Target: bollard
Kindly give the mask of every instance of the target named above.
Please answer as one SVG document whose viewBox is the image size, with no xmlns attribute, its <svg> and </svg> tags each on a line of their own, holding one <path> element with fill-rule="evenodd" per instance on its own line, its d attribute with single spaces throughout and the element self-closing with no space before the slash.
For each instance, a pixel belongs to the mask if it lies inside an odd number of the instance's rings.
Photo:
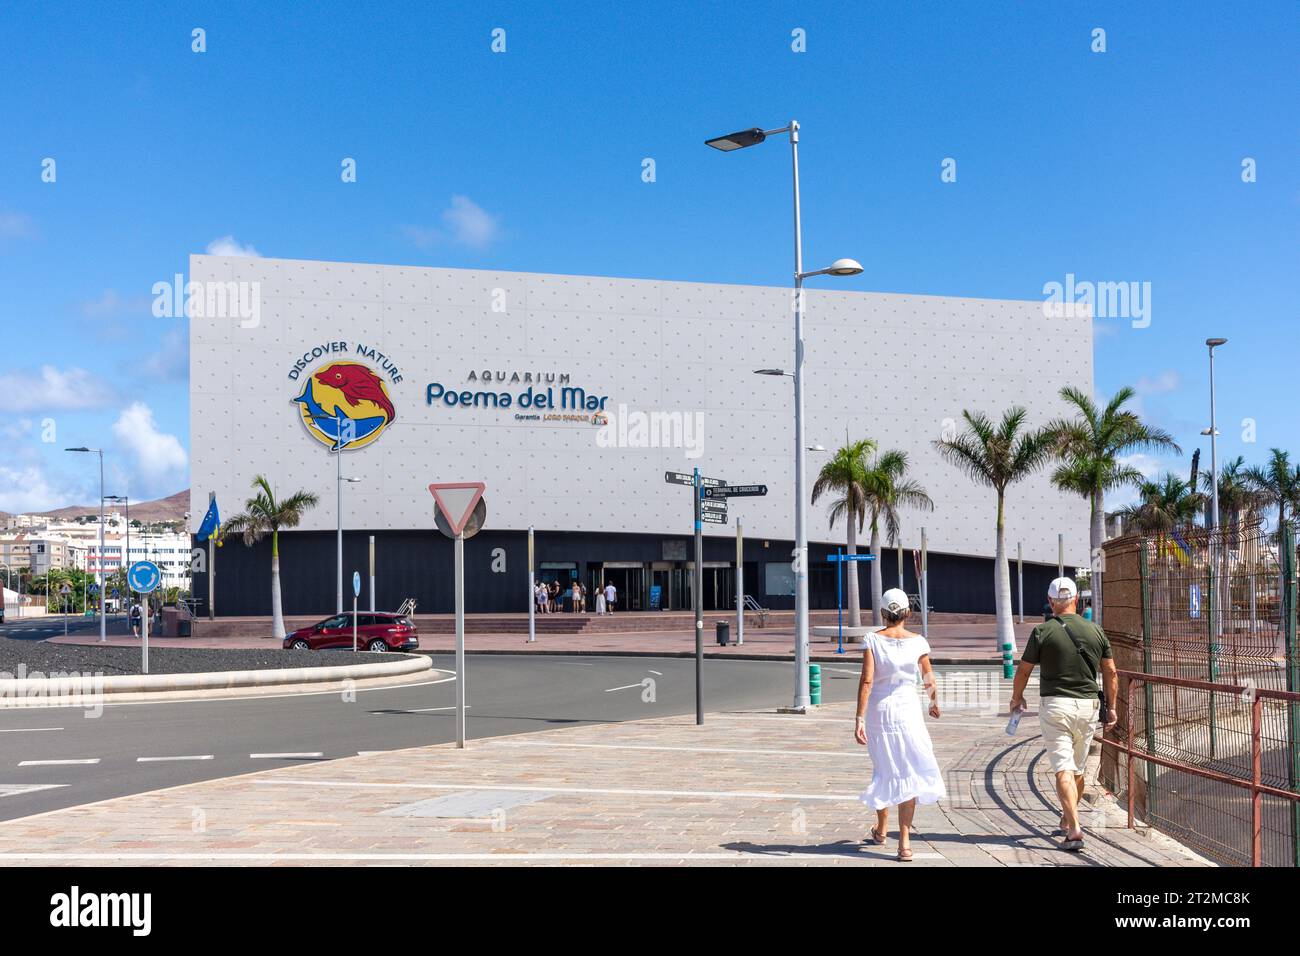
<svg viewBox="0 0 1300 956">
<path fill-rule="evenodd" d="M 1012 657 L 1012 646 L 1011 642 L 1004 642 L 1002 645 L 1002 653 L 1003 675 L 1004 679 L 1011 679 L 1014 675 L 1014 669 Z"/>
<path fill-rule="evenodd" d="M 810 702 L 813 705 L 820 705 L 821 701 L 821 671 L 820 664 L 809 664 L 809 680 Z"/>
</svg>

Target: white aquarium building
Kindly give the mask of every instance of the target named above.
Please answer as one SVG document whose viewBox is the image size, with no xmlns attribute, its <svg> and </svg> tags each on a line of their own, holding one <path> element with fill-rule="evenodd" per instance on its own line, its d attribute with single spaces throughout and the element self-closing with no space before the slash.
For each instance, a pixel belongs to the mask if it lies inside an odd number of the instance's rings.
<svg viewBox="0 0 1300 956">
<path fill-rule="evenodd" d="M 191 257 L 190 359 L 192 476 L 191 531 L 196 531 L 213 492 L 224 518 L 242 509 L 255 474 L 265 475 L 282 495 L 305 488 L 320 497 L 298 529 L 280 536 L 285 613 L 330 612 L 335 604 L 335 535 L 340 472 L 346 571 L 368 572 L 370 536 L 375 538 L 378 607 L 394 607 L 409 596 L 428 612 L 451 609 L 451 544 L 435 530 L 430 482 L 484 481 L 487 514 L 484 530 L 467 543 L 467 600 L 471 611 L 523 611 L 527 595 L 527 528 L 535 527 L 540 576 L 594 586 L 612 579 L 629 609 L 690 607 L 691 491 L 665 481 L 666 472 L 693 472 L 735 483 L 767 485 L 769 495 L 731 500 L 725 522 L 705 525 L 705 609 L 733 606 L 736 522 L 743 522 L 745 590 L 766 607 L 792 607 L 793 429 L 791 378 L 755 375 L 756 369 L 792 367 L 793 321 L 789 288 L 200 255 Z M 821 463 L 847 439 L 866 437 L 909 454 L 910 472 L 936 503 L 932 513 L 903 511 L 904 587 L 916 590 L 913 557 L 924 525 L 929 543 L 932 605 L 941 610 L 991 611 L 995 497 L 941 459 L 932 442 L 960 426 L 963 408 L 995 414 L 1022 404 L 1036 425 L 1068 412 L 1057 393 L 1064 384 L 1093 388 L 1091 320 L 1086 316 L 1045 317 L 1043 303 L 810 289 L 806 302 L 807 443 L 830 450 L 808 452 L 809 488 Z M 1065 533 L 1067 565 L 1087 564 L 1087 503 L 1053 490 L 1045 471 L 1011 489 L 1007 522 L 1009 551 L 1022 543 L 1031 608 L 1056 567 L 1058 534 Z M 269 596 L 269 541 L 250 549 L 231 539 L 218 551 L 218 614 L 265 613 Z M 835 606 L 835 566 L 825 558 L 844 542 L 845 528 L 827 523 L 827 501 L 810 510 L 812 606 Z M 883 561 L 886 582 L 897 583 L 899 562 L 891 548 Z M 194 593 L 205 598 L 207 574 L 195 574 Z"/>
</svg>

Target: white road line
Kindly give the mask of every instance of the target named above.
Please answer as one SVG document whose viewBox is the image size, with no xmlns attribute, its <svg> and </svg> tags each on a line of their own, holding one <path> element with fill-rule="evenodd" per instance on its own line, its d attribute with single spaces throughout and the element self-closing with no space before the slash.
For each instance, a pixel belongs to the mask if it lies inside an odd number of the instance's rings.
<svg viewBox="0 0 1300 956">
<path fill-rule="evenodd" d="M 18 765 L 19 767 L 40 766 L 83 765 L 91 765 L 100 763 L 100 758 L 86 758 L 82 759 L 63 759 L 41 760 L 33 760 L 21 761 Z"/>
<path fill-rule="evenodd" d="M 405 708 L 395 709 L 385 712 L 380 712 L 372 713 L 371 716 L 392 716 L 396 714 L 447 711 L 455 709 L 455 705 L 424 708 Z M 466 709 L 471 709 L 472 705 L 465 704 Z"/>
<path fill-rule="evenodd" d="M 661 674 L 663 673 L 656 670 L 649 670 L 649 673 L 653 674 L 657 676 L 664 676 Z"/>
<path fill-rule="evenodd" d="M 519 791 L 555 794 L 592 794 L 652 796 L 695 797 L 805 801 L 858 802 L 859 796 L 855 793 L 831 793 L 813 794 L 766 791 L 723 791 L 620 788 L 583 788 L 577 787 L 471 783 L 426 783 L 330 781 L 267 778 L 252 781 L 257 785 L 324 787 L 351 789 L 408 789 L 466 791 Z"/>
<path fill-rule="evenodd" d="M 636 683 L 612 688 L 604 689 L 606 693 L 624 690 L 634 688 L 640 688 L 644 686 L 640 681 Z"/>
<path fill-rule="evenodd" d="M 866 757 L 865 747 L 855 751 L 850 750 L 828 751 L 804 750 L 689 747 L 684 746 L 617 744 L 600 744 L 567 742 L 559 743 L 532 741 L 494 740 L 492 746 L 554 748 L 577 748 L 621 751 L 626 750 L 680 752 L 684 753 L 719 754 L 774 755 L 800 757 Z"/>
<path fill-rule="evenodd" d="M 249 755 L 249 759 L 288 759 L 311 758 L 318 758 L 323 757 L 323 752 L 290 752 L 288 753 L 253 753 Z"/>
<path fill-rule="evenodd" d="M 18 728 L 0 729 L 0 733 L 36 732 L 53 731 L 63 731 L 64 727 L 38 727 L 34 728 Z"/>
<path fill-rule="evenodd" d="M 214 760 L 214 755 L 207 755 L 158 756 L 138 757 L 136 762 L 159 762 L 182 761 L 193 761 Z"/>
</svg>

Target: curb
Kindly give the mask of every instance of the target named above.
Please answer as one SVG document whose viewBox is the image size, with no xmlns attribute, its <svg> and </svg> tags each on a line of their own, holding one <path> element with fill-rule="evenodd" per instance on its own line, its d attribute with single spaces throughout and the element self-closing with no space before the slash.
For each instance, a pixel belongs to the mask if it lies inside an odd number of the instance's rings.
<svg viewBox="0 0 1300 956">
<path fill-rule="evenodd" d="M 518 650 L 502 649 L 474 649 L 466 648 L 466 656 L 525 656 L 532 655 L 578 657 L 616 657 L 671 658 L 695 659 L 694 651 L 634 651 L 630 650 L 582 649 L 563 650 L 557 649 Z M 721 653 L 714 651 L 704 651 L 703 658 L 710 660 L 736 660 L 793 663 L 793 655 L 730 653 Z M 932 657 L 932 664 L 951 666 L 978 666 L 1001 667 L 1001 659 L 980 658 Z M 855 649 L 846 644 L 846 651 L 842 656 L 833 652 L 825 654 L 814 654 L 809 657 L 810 663 L 841 663 L 854 660 L 853 653 Z M 421 655 L 449 655 L 454 653 L 454 648 L 417 651 Z"/>
<path fill-rule="evenodd" d="M 402 654 L 392 661 L 354 665 L 147 675 L 76 675 L 0 680 L 0 707 L 5 699 L 23 700 L 34 699 L 53 701 L 69 698 L 137 694 L 180 694 L 200 698 L 239 689 L 298 688 L 319 690 L 325 685 L 348 681 L 363 681 L 411 676 L 434 670 L 431 657 Z"/>
</svg>

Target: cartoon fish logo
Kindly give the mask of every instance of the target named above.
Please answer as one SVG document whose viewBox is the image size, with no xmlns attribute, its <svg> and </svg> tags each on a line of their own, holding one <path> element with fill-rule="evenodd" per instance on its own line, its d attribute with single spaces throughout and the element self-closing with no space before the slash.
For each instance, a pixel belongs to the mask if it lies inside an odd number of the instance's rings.
<svg viewBox="0 0 1300 956">
<path fill-rule="evenodd" d="M 313 437 L 333 450 L 358 449 L 372 443 L 395 418 L 395 410 L 383 379 L 367 366 L 354 362 L 336 362 L 316 371 L 307 381 L 293 402 L 298 405 L 304 426 Z"/>
</svg>

